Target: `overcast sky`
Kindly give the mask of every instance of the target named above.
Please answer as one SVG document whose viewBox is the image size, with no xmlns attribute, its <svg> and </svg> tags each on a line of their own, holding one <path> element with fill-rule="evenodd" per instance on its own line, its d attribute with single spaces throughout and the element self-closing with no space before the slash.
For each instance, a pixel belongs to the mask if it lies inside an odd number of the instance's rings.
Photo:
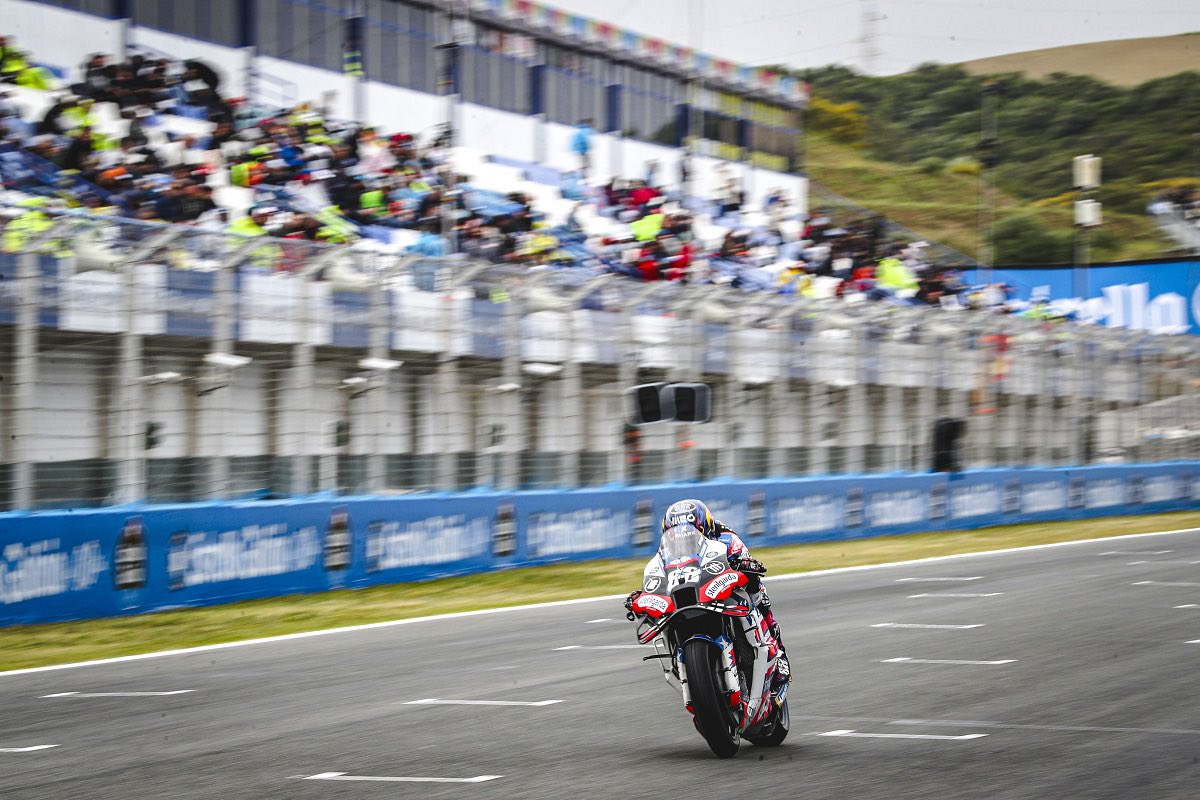
<svg viewBox="0 0 1200 800">
<path fill-rule="evenodd" d="M 744 64 L 786 63 L 799 68 L 837 63 L 863 69 L 862 36 L 864 8 L 875 9 L 876 75 L 903 72 L 924 61 L 951 63 L 1007 53 L 1079 43 L 1200 31 L 1200 0 L 545 0 L 548 4 L 697 49 Z"/>
</svg>

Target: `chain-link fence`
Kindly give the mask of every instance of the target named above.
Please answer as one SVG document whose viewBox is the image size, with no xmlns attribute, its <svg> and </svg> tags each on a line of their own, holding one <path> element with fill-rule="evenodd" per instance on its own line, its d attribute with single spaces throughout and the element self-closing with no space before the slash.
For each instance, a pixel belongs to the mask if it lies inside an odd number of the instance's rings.
<svg viewBox="0 0 1200 800">
<path fill-rule="evenodd" d="M 508 490 L 722 478 L 929 470 L 935 425 L 942 418 L 965 419 L 964 467 L 1163 460 L 1200 457 L 1200 410 L 1195 401 L 1200 355 L 1195 339 L 1062 324 L 985 313 L 798 298 L 682 283 L 641 283 L 584 269 L 538 270 L 449 259 L 433 259 L 63 213 L 28 207 L 9 210 L 0 267 L 0 508 L 16 509 L 307 495 L 316 492 L 381 494 L 493 487 Z M 714 418 L 707 425 L 627 427 L 623 391 L 636 384 L 661 380 L 707 382 L 714 388 Z"/>
</svg>

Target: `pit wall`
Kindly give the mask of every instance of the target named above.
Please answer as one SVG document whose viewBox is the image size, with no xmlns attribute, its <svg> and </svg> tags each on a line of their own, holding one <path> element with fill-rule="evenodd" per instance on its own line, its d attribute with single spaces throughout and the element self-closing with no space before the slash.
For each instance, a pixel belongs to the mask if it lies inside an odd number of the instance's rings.
<svg viewBox="0 0 1200 800">
<path fill-rule="evenodd" d="M 342 498 L 136 507 L 0 515 L 0 626 L 103 617 L 251 599 L 407 582 L 563 561 L 650 556 L 656 548 L 659 518 L 671 502 L 690 495 L 706 501 L 718 517 L 742 533 L 750 548 L 1007 524 L 1200 509 L 1200 461 L 1157 465 L 979 471 L 954 474 L 866 476 L 507 494 L 425 495 L 396 498 Z"/>
</svg>

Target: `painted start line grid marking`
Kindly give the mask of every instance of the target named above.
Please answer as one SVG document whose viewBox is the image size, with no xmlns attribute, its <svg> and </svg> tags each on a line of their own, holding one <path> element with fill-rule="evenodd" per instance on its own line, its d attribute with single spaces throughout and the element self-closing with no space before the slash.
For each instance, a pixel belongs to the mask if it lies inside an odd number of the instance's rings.
<svg viewBox="0 0 1200 800">
<path fill-rule="evenodd" d="M 957 665 L 1003 665 L 1017 662 L 1017 659 L 991 660 L 954 660 L 922 659 L 903 657 L 894 658 L 881 660 L 880 663 L 932 664 Z"/>
<path fill-rule="evenodd" d="M 1 678 L 69 669 L 109 665 L 267 644 L 274 644 L 325 636 L 431 622 L 517 612 L 615 600 L 625 600 L 626 593 L 553 601 L 462 612 L 456 612 L 330 628 L 183 648 L 170 649 L 137 654 L 0 671 Z M 772 577 L 772 583 L 914 566 L 993 556 L 1000 556 L 1134 539 L 1196 533 L 1200 528 L 1192 527 L 1022 546 L 872 564 L 776 575 Z"/>
<path fill-rule="evenodd" d="M 826 732 L 816 733 L 811 735 L 827 737 L 868 738 L 895 739 L 910 739 L 956 741 L 971 740 L 985 737 L 990 734 L 977 733 L 958 735 L 907 734 L 861 733 L 854 730 L 836 730 Z"/>
<path fill-rule="evenodd" d="M 1149 581 L 1140 581 L 1130 584 L 1136 586 L 1143 586 L 1147 585 L 1175 587 L 1200 587 L 1200 583 L 1194 582 L 1171 582 Z"/>
<path fill-rule="evenodd" d="M 522 701 L 478 700 L 451 700 L 431 698 L 402 702 L 406 705 L 453 705 L 476 706 L 517 706 L 542 707 L 562 703 L 562 700 Z"/>
<path fill-rule="evenodd" d="M 43 750 L 60 746 L 56 744 L 44 744 L 22 747 L 0 747 L 0 753 L 23 753 Z"/>
<path fill-rule="evenodd" d="M 1002 592 L 993 592 L 989 593 L 924 593 L 907 596 L 909 599 L 939 597 L 954 598 L 977 598 L 997 596 L 1002 595 Z"/>
<path fill-rule="evenodd" d="M 298 776 L 305 780 L 365 781 L 386 782 L 418 782 L 441 783 L 480 783 L 504 777 L 500 775 L 481 775 L 468 778 L 422 777 L 359 776 L 349 775 L 342 772 L 326 772 L 309 776 Z"/>
<path fill-rule="evenodd" d="M 85 692 L 64 692 L 45 695 L 40 698 L 87 698 L 110 697 L 136 697 L 171 696 L 194 692 L 191 688 L 186 690 L 162 691 L 100 692 L 89 693 Z"/>
<path fill-rule="evenodd" d="M 985 624 L 928 624 L 906 623 L 878 623 L 869 626 L 873 628 L 894 628 L 917 629 L 966 629 L 982 627 Z"/>
</svg>

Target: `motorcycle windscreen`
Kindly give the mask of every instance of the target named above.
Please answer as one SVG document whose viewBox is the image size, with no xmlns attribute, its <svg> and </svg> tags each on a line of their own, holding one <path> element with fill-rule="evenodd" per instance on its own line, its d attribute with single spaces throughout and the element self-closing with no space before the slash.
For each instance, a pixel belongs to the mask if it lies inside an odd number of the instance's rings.
<svg viewBox="0 0 1200 800">
<path fill-rule="evenodd" d="M 689 524 L 680 524 L 669 528 L 663 532 L 660 542 L 660 552 L 664 561 L 668 563 L 695 556 L 701 551 L 704 538 L 696 528 Z"/>
</svg>

